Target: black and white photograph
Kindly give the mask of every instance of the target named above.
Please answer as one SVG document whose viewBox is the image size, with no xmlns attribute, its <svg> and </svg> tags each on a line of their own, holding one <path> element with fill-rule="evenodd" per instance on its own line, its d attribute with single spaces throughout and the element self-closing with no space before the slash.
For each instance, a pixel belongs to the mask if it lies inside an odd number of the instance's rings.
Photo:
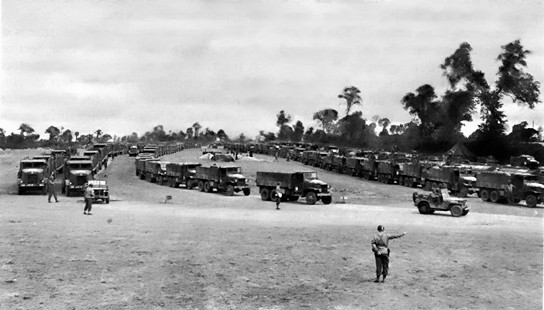
<svg viewBox="0 0 544 310">
<path fill-rule="evenodd" d="M 307 309 L 543 309 L 544 279 L 544 100 L 541 90 L 544 79 L 544 1 L 454 0 L 20 0 L 0 0 L 0 309 L 168 309 L 207 310 L 223 309 L 274 310 Z"/>
</svg>

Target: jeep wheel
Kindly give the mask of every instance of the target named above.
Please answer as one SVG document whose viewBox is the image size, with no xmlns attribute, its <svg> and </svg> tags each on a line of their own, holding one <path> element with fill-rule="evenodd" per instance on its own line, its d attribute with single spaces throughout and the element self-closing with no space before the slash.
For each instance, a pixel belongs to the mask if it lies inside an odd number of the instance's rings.
<svg viewBox="0 0 544 310">
<path fill-rule="evenodd" d="M 466 198 L 468 195 L 468 189 L 466 187 L 462 187 L 459 192 L 458 196 L 462 198 Z"/>
<path fill-rule="evenodd" d="M 534 195 L 527 195 L 525 199 L 528 207 L 533 208 L 537 206 L 538 200 L 536 196 Z"/>
<path fill-rule="evenodd" d="M 201 181 L 199 181 L 198 184 L 198 190 L 202 192 L 204 191 L 204 183 Z"/>
<path fill-rule="evenodd" d="M 306 203 L 309 205 L 314 205 L 317 201 L 317 196 L 315 192 L 308 192 L 306 196 Z"/>
<path fill-rule="evenodd" d="M 207 181 L 205 181 L 203 186 L 204 192 L 209 193 L 211 190 L 211 186 L 209 182 Z"/>
<path fill-rule="evenodd" d="M 327 205 L 331 203 L 332 201 L 332 197 L 330 196 L 324 196 L 326 197 L 322 197 L 321 199 L 323 203 L 323 204 Z"/>
<path fill-rule="evenodd" d="M 270 200 L 270 193 L 268 189 L 266 188 L 262 188 L 260 191 L 261 199 L 264 201 Z"/>
<path fill-rule="evenodd" d="M 491 202 L 496 203 L 499 201 L 500 197 L 499 192 L 496 190 L 494 190 L 490 193 L 489 197 L 491 201 Z"/>
<path fill-rule="evenodd" d="M 244 187 L 243 192 L 245 196 L 249 196 L 250 194 L 250 188 L 245 188 Z"/>
<path fill-rule="evenodd" d="M 429 204 L 426 202 L 420 202 L 418 206 L 418 210 L 420 214 L 430 214 L 430 209 L 431 211 Z"/>
<path fill-rule="evenodd" d="M 459 205 L 452 205 L 450 209 L 450 213 L 455 217 L 459 217 L 459 216 L 463 215 L 463 210 L 461 206 Z"/>
<path fill-rule="evenodd" d="M 469 212 L 469 210 L 463 210 L 463 216 L 467 215 Z"/>
<path fill-rule="evenodd" d="M 225 194 L 228 196 L 233 196 L 234 192 L 234 188 L 233 186 L 229 184 L 226 189 Z M 209 185 L 209 183 L 208 182 L 204 183 Z"/>
<path fill-rule="evenodd" d="M 480 191 L 480 195 L 482 200 L 487 202 L 488 200 L 489 202 L 489 191 L 486 189 L 481 189 Z"/>
</svg>

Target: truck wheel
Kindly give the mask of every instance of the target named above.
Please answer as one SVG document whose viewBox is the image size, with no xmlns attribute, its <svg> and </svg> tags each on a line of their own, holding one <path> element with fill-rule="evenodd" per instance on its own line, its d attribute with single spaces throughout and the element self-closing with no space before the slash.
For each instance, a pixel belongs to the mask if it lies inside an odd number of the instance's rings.
<svg viewBox="0 0 544 310">
<path fill-rule="evenodd" d="M 538 200 L 536 196 L 534 195 L 527 195 L 525 199 L 526 203 L 528 207 L 533 208 L 537 206 Z"/>
<path fill-rule="evenodd" d="M 201 181 L 199 181 L 198 184 L 198 190 L 202 192 L 204 191 L 204 183 Z"/>
<path fill-rule="evenodd" d="M 317 196 L 315 192 L 308 192 L 306 196 L 306 201 L 308 205 L 313 205 L 315 204 L 317 200 Z"/>
<path fill-rule="evenodd" d="M 268 189 L 266 188 L 262 188 L 260 191 L 261 199 L 264 201 L 270 200 L 270 193 Z"/>
<path fill-rule="evenodd" d="M 430 214 L 430 207 L 428 203 L 426 202 L 420 202 L 418 206 L 418 210 L 420 214 Z"/>
<path fill-rule="evenodd" d="M 468 189 L 466 187 L 462 187 L 459 192 L 459 197 L 464 198 L 466 198 L 468 195 Z"/>
<path fill-rule="evenodd" d="M 481 189 L 480 191 L 480 195 L 482 200 L 487 202 L 488 200 L 489 202 L 489 191 L 486 189 Z"/>
<path fill-rule="evenodd" d="M 207 194 L 208 193 L 211 191 L 211 186 L 209 182 L 207 181 L 206 181 L 203 186 L 204 186 L 204 190 Z"/>
<path fill-rule="evenodd" d="M 234 187 L 231 185 L 227 185 L 227 187 L 225 193 L 228 196 L 233 196 L 234 192 Z M 208 181 L 207 183 L 209 184 Z"/>
<path fill-rule="evenodd" d="M 66 192 L 66 196 L 69 197 L 71 196 L 71 193 L 69 188 L 67 187 L 65 191 Z"/>
<path fill-rule="evenodd" d="M 245 196 L 249 196 L 250 194 L 250 188 L 245 188 L 244 187 L 243 192 Z"/>
<path fill-rule="evenodd" d="M 106 204 L 109 204 L 110 200 L 109 198 L 110 197 L 106 198 L 105 202 L 106 200 Z"/>
<path fill-rule="evenodd" d="M 491 201 L 491 202 L 496 203 L 499 201 L 500 197 L 499 192 L 496 190 L 494 190 L 490 193 L 489 197 Z"/>
<path fill-rule="evenodd" d="M 141 180 L 144 180 L 145 179 L 145 175 L 142 173 L 141 172 L 139 176 Z"/>
<path fill-rule="evenodd" d="M 331 203 L 332 202 L 332 198 L 331 196 L 327 196 L 322 198 L 321 199 L 323 203 L 323 204 L 327 205 Z"/>
<path fill-rule="evenodd" d="M 463 215 L 463 210 L 461 206 L 459 205 L 452 205 L 450 209 L 450 213 L 455 217 L 459 217 L 459 216 Z"/>
<path fill-rule="evenodd" d="M 187 180 L 186 183 L 186 188 L 190 190 L 191 189 L 193 188 L 193 181 L 191 180 Z"/>
<path fill-rule="evenodd" d="M 18 190 L 18 195 L 22 195 L 24 192 L 23 188 L 21 187 L 19 187 Z"/>
</svg>

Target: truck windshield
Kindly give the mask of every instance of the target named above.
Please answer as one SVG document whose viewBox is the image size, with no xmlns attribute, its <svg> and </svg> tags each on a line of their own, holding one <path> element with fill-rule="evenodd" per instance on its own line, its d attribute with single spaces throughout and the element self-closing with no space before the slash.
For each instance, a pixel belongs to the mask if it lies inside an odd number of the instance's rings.
<svg viewBox="0 0 544 310">
<path fill-rule="evenodd" d="M 317 179 L 317 173 L 315 172 L 305 172 L 304 174 L 304 178 L 307 179 L 311 179 L 309 180 L 316 179 Z"/>
<path fill-rule="evenodd" d="M 21 163 L 21 169 L 36 168 L 44 168 L 45 164 L 41 162 L 25 162 Z"/>
<path fill-rule="evenodd" d="M 241 168 L 239 167 L 234 167 L 230 168 L 227 168 L 226 170 L 227 174 L 237 174 L 241 173 Z"/>
<path fill-rule="evenodd" d="M 71 170 L 92 170 L 92 164 L 82 163 L 70 163 L 69 165 Z"/>
<path fill-rule="evenodd" d="M 538 182 L 538 177 L 535 175 L 531 175 L 529 176 L 525 176 L 523 177 L 524 181 L 529 182 Z"/>
</svg>

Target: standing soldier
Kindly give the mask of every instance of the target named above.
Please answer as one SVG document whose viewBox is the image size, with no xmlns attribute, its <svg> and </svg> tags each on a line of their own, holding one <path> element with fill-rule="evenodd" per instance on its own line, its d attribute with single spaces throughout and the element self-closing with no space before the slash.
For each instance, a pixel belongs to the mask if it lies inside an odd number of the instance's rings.
<svg viewBox="0 0 544 310">
<path fill-rule="evenodd" d="M 383 274 L 382 283 L 383 283 L 388 275 L 389 263 L 389 257 L 390 251 L 388 247 L 388 243 L 390 239 L 400 238 L 406 234 L 404 231 L 402 234 L 395 235 L 389 234 L 384 233 L 384 226 L 380 225 L 377 228 L 378 232 L 373 238 L 371 243 L 372 245 L 372 251 L 374 252 L 376 264 L 376 278 L 374 282 L 376 283 L 380 282 L 379 276 Z"/>
<path fill-rule="evenodd" d="M 514 192 L 515 188 L 511 181 L 512 180 L 509 180 L 507 186 L 506 184 L 505 190 L 507 198 L 509 204 L 512 205 L 515 203 L 514 198 Z"/>
<path fill-rule="evenodd" d="M 92 207 L 92 201 L 94 197 L 94 193 L 93 186 L 92 184 L 85 184 L 84 187 L 84 198 L 85 202 L 84 213 L 86 215 L 92 215 L 91 211 Z"/>
<path fill-rule="evenodd" d="M 48 179 L 47 185 L 48 197 L 48 202 L 51 203 L 51 199 L 52 195 L 54 197 L 56 202 L 58 203 L 59 202 L 56 194 L 55 185 L 55 174 L 53 171 Z"/>
<path fill-rule="evenodd" d="M 280 188 L 280 183 L 278 182 L 275 189 L 276 196 L 275 198 L 276 206 L 276 210 L 280 210 L 280 208 L 279 207 L 282 195 L 281 190 L 282 192 L 281 186 Z"/>
</svg>

